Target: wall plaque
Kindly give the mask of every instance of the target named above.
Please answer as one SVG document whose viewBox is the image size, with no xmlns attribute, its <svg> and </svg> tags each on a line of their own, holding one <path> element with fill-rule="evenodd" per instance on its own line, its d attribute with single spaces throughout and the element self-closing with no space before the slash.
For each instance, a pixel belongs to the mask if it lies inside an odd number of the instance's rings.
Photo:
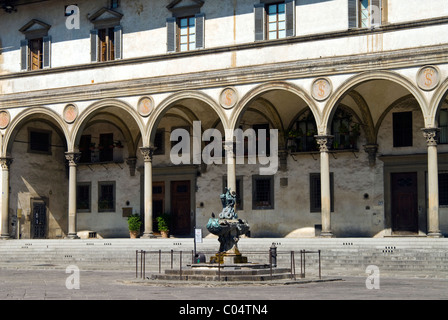
<svg viewBox="0 0 448 320">
<path fill-rule="evenodd" d="M 222 107 L 226 109 L 230 109 L 234 107 L 236 104 L 238 100 L 238 96 L 236 91 L 232 88 L 226 88 L 221 92 L 220 97 L 220 103 Z"/>
<path fill-rule="evenodd" d="M 154 103 L 152 98 L 150 97 L 143 97 L 139 100 L 138 105 L 138 111 L 141 116 L 146 117 L 150 115 L 154 107 Z"/>
<path fill-rule="evenodd" d="M 63 112 L 63 116 L 64 120 L 68 123 L 73 123 L 77 117 L 78 115 L 78 110 L 76 106 L 72 104 L 67 104 L 69 105 L 66 105 Z"/>
<path fill-rule="evenodd" d="M 327 99 L 330 95 L 332 91 L 332 87 L 331 82 L 327 79 L 323 78 L 319 78 L 314 81 L 312 85 L 311 91 L 313 98 L 319 101 L 322 101 Z"/>
<path fill-rule="evenodd" d="M 9 125 L 10 121 L 10 116 L 8 111 L 4 110 L 2 111 L 0 111 L 0 129 L 4 129 Z"/>
<path fill-rule="evenodd" d="M 435 89 L 439 83 L 440 79 L 440 75 L 438 70 L 434 67 L 430 66 L 427 66 L 420 69 L 417 75 L 417 83 L 419 87 L 423 90 L 428 91 Z"/>
</svg>

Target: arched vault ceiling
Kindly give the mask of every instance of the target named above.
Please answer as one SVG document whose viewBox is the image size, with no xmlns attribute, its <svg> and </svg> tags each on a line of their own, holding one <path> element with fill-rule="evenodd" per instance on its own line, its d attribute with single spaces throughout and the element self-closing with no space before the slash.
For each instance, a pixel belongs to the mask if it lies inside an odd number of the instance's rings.
<svg viewBox="0 0 448 320">
<path fill-rule="evenodd" d="M 249 108 L 254 109 L 258 109 L 262 110 L 267 113 L 266 106 L 268 104 L 274 108 L 282 124 L 283 128 L 287 128 L 298 113 L 308 106 L 305 101 L 293 93 L 282 90 L 272 90 L 261 95 L 256 99 L 250 103 Z M 271 115 L 268 113 L 265 115 L 273 120 Z"/>
<path fill-rule="evenodd" d="M 369 108 L 374 125 L 376 124 L 385 110 L 394 102 L 401 98 L 410 94 L 410 92 L 405 88 L 391 81 L 385 80 L 374 80 L 370 81 L 366 81 L 352 89 L 360 94 L 367 104 Z M 353 99 L 346 95 L 341 102 L 351 107 L 353 104 Z M 357 111 L 357 108 L 353 109 Z"/>
</svg>

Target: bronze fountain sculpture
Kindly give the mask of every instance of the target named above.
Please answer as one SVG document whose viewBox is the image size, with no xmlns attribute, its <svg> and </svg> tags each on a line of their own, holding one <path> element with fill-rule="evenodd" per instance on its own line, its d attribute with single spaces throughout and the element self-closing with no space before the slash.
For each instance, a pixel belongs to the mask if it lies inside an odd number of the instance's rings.
<svg viewBox="0 0 448 320">
<path fill-rule="evenodd" d="M 219 253 L 212 257 L 210 262 L 215 263 L 217 262 L 222 263 L 247 263 L 247 257 L 243 257 L 239 251 L 237 244 L 241 235 L 246 235 L 249 231 L 249 225 L 246 220 L 239 219 L 235 210 L 236 200 L 236 195 L 235 191 L 230 192 L 230 188 L 225 188 L 225 193 L 220 195 L 223 208 L 221 213 L 219 213 L 219 217 L 215 217 L 215 214 L 213 213 L 206 226 L 209 232 L 218 236 L 218 240 L 220 243 Z"/>
</svg>

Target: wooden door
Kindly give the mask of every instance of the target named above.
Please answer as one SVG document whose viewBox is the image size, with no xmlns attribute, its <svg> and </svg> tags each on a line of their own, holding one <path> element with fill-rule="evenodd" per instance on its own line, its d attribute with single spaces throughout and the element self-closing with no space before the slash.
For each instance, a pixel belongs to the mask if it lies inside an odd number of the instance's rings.
<svg viewBox="0 0 448 320">
<path fill-rule="evenodd" d="M 391 186 L 392 192 L 391 196 L 392 214 L 392 231 L 396 233 L 418 233 L 418 206 L 417 175 L 416 171 L 410 173 L 391 173 Z"/>
<path fill-rule="evenodd" d="M 171 223 L 173 227 L 172 233 L 176 235 L 189 235 L 191 232 L 191 223 L 190 212 L 191 208 L 190 193 L 190 187 L 191 183 L 188 179 L 188 181 L 171 181 L 171 211 L 172 219 Z"/>
</svg>

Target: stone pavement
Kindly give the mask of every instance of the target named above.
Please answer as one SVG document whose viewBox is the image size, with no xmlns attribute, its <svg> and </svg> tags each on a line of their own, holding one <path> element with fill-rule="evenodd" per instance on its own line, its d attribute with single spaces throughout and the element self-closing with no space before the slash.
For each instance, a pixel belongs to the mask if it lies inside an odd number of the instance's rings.
<svg viewBox="0 0 448 320">
<path fill-rule="evenodd" d="M 209 283 L 205 282 L 191 283 L 172 283 L 136 280 L 134 271 L 87 271 L 79 270 L 79 288 L 68 288 L 74 283 L 73 278 L 75 273 L 61 269 L 48 270 L 40 269 L 0 269 L 0 300 L 187 300 L 204 301 L 209 300 L 228 301 L 305 300 L 363 300 L 426 299 L 433 300 L 448 299 L 448 279 L 422 278 L 415 278 L 379 277 L 379 288 L 367 289 L 366 284 L 367 277 L 342 277 L 337 281 L 311 282 L 287 284 L 281 283 L 271 284 L 267 282 L 247 283 L 243 286 L 226 283 Z"/>
</svg>

